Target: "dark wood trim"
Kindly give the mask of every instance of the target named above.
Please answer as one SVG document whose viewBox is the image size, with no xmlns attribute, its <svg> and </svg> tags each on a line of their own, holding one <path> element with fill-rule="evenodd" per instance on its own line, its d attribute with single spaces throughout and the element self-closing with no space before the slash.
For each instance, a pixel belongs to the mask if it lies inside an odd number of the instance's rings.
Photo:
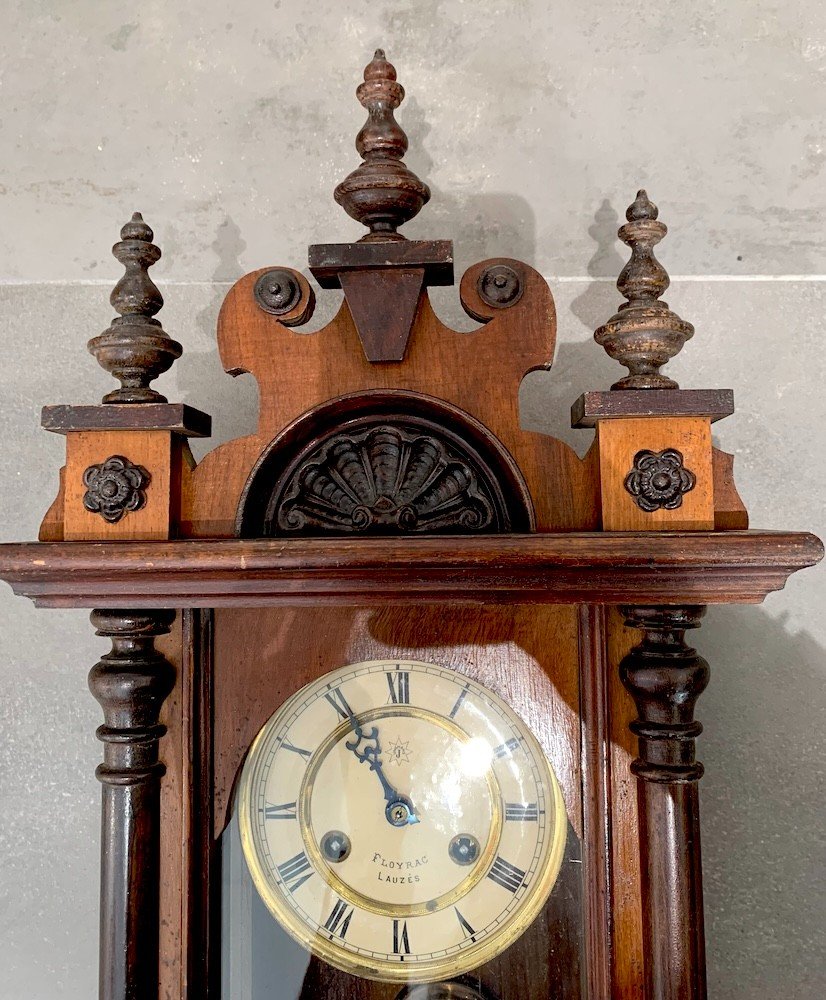
<svg viewBox="0 0 826 1000">
<path fill-rule="evenodd" d="M 213 613 L 208 608 L 183 611 L 183 666 L 188 678 L 187 742 L 190 780 L 186 788 L 188 821 L 186 878 L 187 892 L 183 902 L 184 919 L 183 923 L 186 971 L 186 991 L 183 1000 L 210 1000 L 220 995 L 220 851 L 213 837 L 214 769 L 213 740 Z"/>
<path fill-rule="evenodd" d="M 594 391 L 583 393 L 573 404 L 571 410 L 572 427 L 583 428 L 594 427 L 598 420 L 652 416 L 707 416 L 714 422 L 734 413 L 734 395 L 731 389 L 699 390 L 659 389 L 641 389 L 617 391 Z"/>
<path fill-rule="evenodd" d="M 453 258 L 453 243 L 449 240 L 429 240 L 425 241 L 398 240 L 388 241 L 341 244 L 311 244 L 308 249 L 309 269 L 322 288 L 337 288 L 341 286 L 339 275 L 343 272 L 397 268 L 423 268 L 425 286 L 449 286 L 454 283 Z"/>
<path fill-rule="evenodd" d="M 48 431 L 64 434 L 78 431 L 101 430 L 166 430 L 188 437 L 211 437 L 211 416 L 186 404 L 164 403 L 145 403 L 140 405 L 131 404 L 71 405 L 60 404 L 44 406 L 41 412 L 41 426 Z"/>
<path fill-rule="evenodd" d="M 100 890 L 100 1000 L 158 1000 L 160 837 L 160 780 L 166 769 L 159 759 L 159 741 L 167 728 L 158 722 L 162 704 L 174 688 L 175 672 L 171 664 L 154 647 L 155 637 L 168 633 L 175 616 L 173 611 L 123 611 L 95 610 L 90 617 L 98 635 L 111 638 L 112 649 L 90 670 L 89 688 L 103 709 L 105 721 L 96 734 L 104 744 L 104 759 L 95 772 L 102 785 L 101 881 Z"/>
<path fill-rule="evenodd" d="M 444 538 L 314 539 L 10 543 L 0 545 L 0 573 L 17 593 L 31 598 L 40 606 L 247 607 L 267 605 L 334 604 L 342 605 L 439 603 L 447 600 L 471 603 L 645 603 L 658 604 L 759 603 L 770 592 L 782 588 L 791 573 L 820 561 L 824 546 L 813 534 L 785 532 L 735 531 L 674 533 L 571 533 Z"/>
<path fill-rule="evenodd" d="M 698 786 L 704 768 L 695 758 L 695 740 L 703 728 L 694 718 L 695 703 L 709 682 L 709 664 L 684 642 L 684 630 L 698 627 L 706 608 L 694 606 L 666 607 L 623 607 L 626 624 L 643 632 L 643 639 L 620 663 L 620 678 L 636 703 L 638 718 L 629 726 L 639 740 L 639 754 L 630 767 L 638 778 L 638 794 L 646 1000 L 706 1000 L 706 983 Z"/>
<path fill-rule="evenodd" d="M 580 605 L 578 618 L 580 677 L 581 755 L 583 818 L 583 882 L 585 889 L 585 919 L 586 961 L 587 996 L 593 998 L 610 998 L 612 977 L 611 879 L 610 778 L 610 749 L 609 700 L 607 688 L 606 608 L 599 605 Z"/>
</svg>

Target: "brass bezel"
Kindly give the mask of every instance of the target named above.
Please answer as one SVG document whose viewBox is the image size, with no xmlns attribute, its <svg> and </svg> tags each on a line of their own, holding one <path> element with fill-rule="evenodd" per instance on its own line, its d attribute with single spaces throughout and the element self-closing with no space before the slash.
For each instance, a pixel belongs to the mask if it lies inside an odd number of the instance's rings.
<svg viewBox="0 0 826 1000">
<path fill-rule="evenodd" d="M 475 969 L 496 957 L 519 938 L 539 914 L 555 884 L 562 862 L 567 834 L 567 818 L 561 788 L 551 765 L 533 733 L 506 702 L 480 683 L 446 667 L 422 661 L 393 659 L 362 661 L 345 665 L 309 683 L 290 696 L 262 727 L 251 745 L 244 764 L 239 785 L 237 803 L 240 837 L 244 857 L 256 890 L 269 911 L 290 936 L 314 955 L 338 969 L 355 976 L 384 982 L 401 983 L 423 983 L 452 978 Z M 529 887 L 515 912 L 498 931 L 448 957 L 424 962 L 412 961 L 403 965 L 353 954 L 324 937 L 302 920 L 273 887 L 255 849 L 253 781 L 269 736 L 289 713 L 296 701 L 306 698 L 307 689 L 330 683 L 330 679 L 366 667 L 378 669 L 386 667 L 429 668 L 456 674 L 465 684 L 469 680 L 515 724 L 530 750 L 536 764 L 547 783 L 545 791 L 553 812 L 542 871 Z M 447 723 L 468 739 L 467 734 L 451 720 L 439 716 L 441 723 Z M 315 869 L 322 877 L 331 870 L 315 851 L 322 864 Z M 388 706 L 360 714 L 366 721 L 373 711 L 388 714 L 392 709 Z M 309 857 L 315 844 L 301 832 Z M 330 744 L 336 732 L 348 725 L 340 724 L 321 746 Z M 336 892 L 351 891 L 337 879 Z M 487 875 L 487 866 L 479 865 L 479 880 Z M 407 915 L 405 906 L 399 906 L 399 916 Z M 352 904 L 362 906 L 363 902 L 354 899 Z"/>
</svg>

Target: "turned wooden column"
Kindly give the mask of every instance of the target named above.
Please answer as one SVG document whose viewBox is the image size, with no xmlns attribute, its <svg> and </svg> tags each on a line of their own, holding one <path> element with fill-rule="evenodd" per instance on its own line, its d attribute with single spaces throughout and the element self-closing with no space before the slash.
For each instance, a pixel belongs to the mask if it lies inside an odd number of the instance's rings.
<svg viewBox="0 0 826 1000">
<path fill-rule="evenodd" d="M 163 702 L 173 689 L 175 677 L 173 666 L 154 648 L 155 637 L 168 633 L 176 613 L 165 610 L 146 611 L 96 610 L 90 616 L 98 635 L 110 637 L 113 648 L 90 670 L 89 688 L 103 709 L 105 722 L 96 732 L 104 747 L 104 759 L 95 772 L 103 787 L 102 798 L 100 975 L 99 1000 L 158 1000 L 158 977 L 160 780 L 166 769 L 159 759 L 159 741 L 167 729 L 158 722 Z"/>
<path fill-rule="evenodd" d="M 593 334 L 596 341 L 629 372 L 609 390 L 583 393 L 572 409 L 573 426 L 596 428 L 594 451 L 598 464 L 601 528 L 607 532 L 705 532 L 748 527 L 748 517 L 732 485 L 730 457 L 713 448 L 711 424 L 734 412 L 733 393 L 725 389 L 681 389 L 662 369 L 694 335 L 694 327 L 661 300 L 671 280 L 653 251 L 668 233 L 656 206 L 642 188 L 628 208 L 618 236 L 632 251 L 616 285 L 626 302 Z M 698 626 L 704 610 L 697 606 L 625 606 L 626 625 L 642 630 L 644 639 L 620 664 L 622 682 L 634 700 L 639 717 L 630 727 L 639 739 L 639 756 L 631 767 L 637 778 L 642 895 L 643 957 L 647 1000 L 683 1000 L 706 997 L 697 783 L 703 768 L 695 759 L 694 742 L 702 727 L 692 718 L 696 700 L 708 682 L 708 665 L 684 641 L 684 630 Z M 636 935 L 636 924 L 622 928 L 614 946 L 626 933 Z M 625 716 L 627 705 L 616 703 L 617 718 Z M 652 582 L 658 579 L 657 566 L 651 565 Z M 635 968 L 625 968 L 623 975 L 635 977 Z"/>
<path fill-rule="evenodd" d="M 111 252 L 125 268 L 109 299 L 118 315 L 104 332 L 88 341 L 89 352 L 121 383 L 97 405 L 56 405 L 43 408 L 42 426 L 66 437 L 66 460 L 57 497 L 40 527 L 41 541 L 122 543 L 132 540 L 161 542 L 184 534 L 182 501 L 194 463 L 186 439 L 210 434 L 210 417 L 183 404 L 170 403 L 149 385 L 181 355 L 181 345 L 169 337 L 156 317 L 164 301 L 148 270 L 162 255 L 140 213 L 134 213 Z M 159 925 L 175 927 L 180 922 L 181 906 L 175 868 L 180 837 L 173 826 L 168 834 L 173 861 L 165 874 L 170 891 L 160 886 L 160 779 L 165 769 L 159 761 L 158 743 L 165 732 L 158 715 L 175 682 L 175 669 L 154 647 L 155 637 L 168 633 L 175 613 L 167 610 L 95 610 L 90 617 L 99 635 L 111 638 L 112 648 L 92 669 L 88 683 L 105 716 L 97 735 L 104 744 L 104 761 L 96 772 L 103 786 L 101 889 L 100 1000 L 151 1000 L 170 993 L 169 983 L 175 975 L 173 948 L 159 941 Z M 159 953 L 163 959 L 166 979 L 159 975 Z M 174 703 L 180 727 L 180 701 Z"/>
<path fill-rule="evenodd" d="M 627 626 L 643 630 L 643 639 L 620 663 L 621 680 L 636 704 L 639 717 L 629 726 L 639 739 L 639 755 L 630 766 L 638 779 L 638 790 L 646 992 L 648 1000 L 694 1000 L 706 997 L 706 989 L 698 785 L 704 767 L 695 759 L 695 740 L 703 728 L 694 718 L 695 703 L 709 681 L 709 664 L 684 642 L 685 629 L 698 627 L 706 608 L 699 606 L 622 607 Z"/>
</svg>

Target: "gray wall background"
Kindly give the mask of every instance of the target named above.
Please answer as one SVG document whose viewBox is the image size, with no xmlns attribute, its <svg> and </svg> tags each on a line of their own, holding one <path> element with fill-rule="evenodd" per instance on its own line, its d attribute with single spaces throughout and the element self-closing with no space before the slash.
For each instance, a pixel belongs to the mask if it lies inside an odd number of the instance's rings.
<svg viewBox="0 0 826 1000">
<path fill-rule="evenodd" d="M 432 185 L 433 198 L 406 235 L 454 238 L 459 268 L 491 254 L 522 257 L 545 273 L 557 298 L 560 339 L 553 371 L 530 375 L 523 388 L 524 425 L 557 434 L 585 451 L 590 433 L 567 428 L 568 405 L 583 389 L 607 387 L 618 371 L 589 338 L 620 301 L 613 282 L 627 255 L 614 236 L 625 207 L 644 184 L 671 230 L 659 254 L 674 280 L 666 299 L 698 332 L 672 367 L 683 387 L 735 387 L 738 413 L 716 427 L 717 444 L 737 454 L 737 481 L 755 526 L 826 530 L 823 464 L 826 202 L 826 10 L 820 0 L 558 4 L 536 0 L 400 2 L 249 0 L 221 3 L 5 0 L 2 7 L 0 320 L 3 332 L 0 528 L 3 540 L 32 538 L 56 488 L 64 441 L 38 429 L 41 404 L 96 402 L 109 385 L 83 346 L 111 320 L 108 293 L 121 271 L 108 250 L 132 210 L 142 210 L 165 254 L 154 272 L 167 300 L 160 318 L 187 352 L 160 385 L 169 396 L 213 413 L 216 444 L 254 427 L 257 394 L 249 376 L 233 381 L 220 370 L 213 335 L 218 306 L 230 283 L 254 266 L 304 265 L 307 243 L 355 238 L 360 230 L 332 201 L 332 187 L 358 161 L 351 143 L 364 118 L 352 92 L 375 46 L 384 44 L 409 94 L 398 115 L 412 140 L 408 163 Z M 701 702 L 704 844 L 711 996 L 728 1000 L 809 998 L 826 993 L 826 798 L 825 571 L 801 573 L 761 607 L 713 609 L 695 642 L 712 664 L 714 680 Z M 0 599 L 0 999 L 77 1000 L 95 995 L 98 826 L 96 706 L 86 689 L 85 673 L 103 649 L 82 613 L 37 611 L 3 587 Z M 468 329 L 451 288 L 435 296 L 441 316 Z M 312 323 L 320 326 L 333 312 L 327 292 Z"/>
</svg>

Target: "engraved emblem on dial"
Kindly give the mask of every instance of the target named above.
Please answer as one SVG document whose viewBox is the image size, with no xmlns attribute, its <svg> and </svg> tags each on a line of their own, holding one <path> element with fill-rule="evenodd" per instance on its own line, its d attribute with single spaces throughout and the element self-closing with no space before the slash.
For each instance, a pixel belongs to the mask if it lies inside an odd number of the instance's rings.
<svg viewBox="0 0 826 1000">
<path fill-rule="evenodd" d="M 528 927 L 544 905 L 558 875 L 565 844 L 567 822 L 559 784 L 539 744 L 515 713 L 491 691 L 450 669 L 414 661 L 370 661 L 340 668 L 301 689 L 266 723 L 250 749 L 239 786 L 238 813 L 244 854 L 257 890 L 272 914 L 294 938 L 327 962 L 351 974 L 379 980 L 429 982 L 470 971 L 502 952 Z"/>
</svg>

